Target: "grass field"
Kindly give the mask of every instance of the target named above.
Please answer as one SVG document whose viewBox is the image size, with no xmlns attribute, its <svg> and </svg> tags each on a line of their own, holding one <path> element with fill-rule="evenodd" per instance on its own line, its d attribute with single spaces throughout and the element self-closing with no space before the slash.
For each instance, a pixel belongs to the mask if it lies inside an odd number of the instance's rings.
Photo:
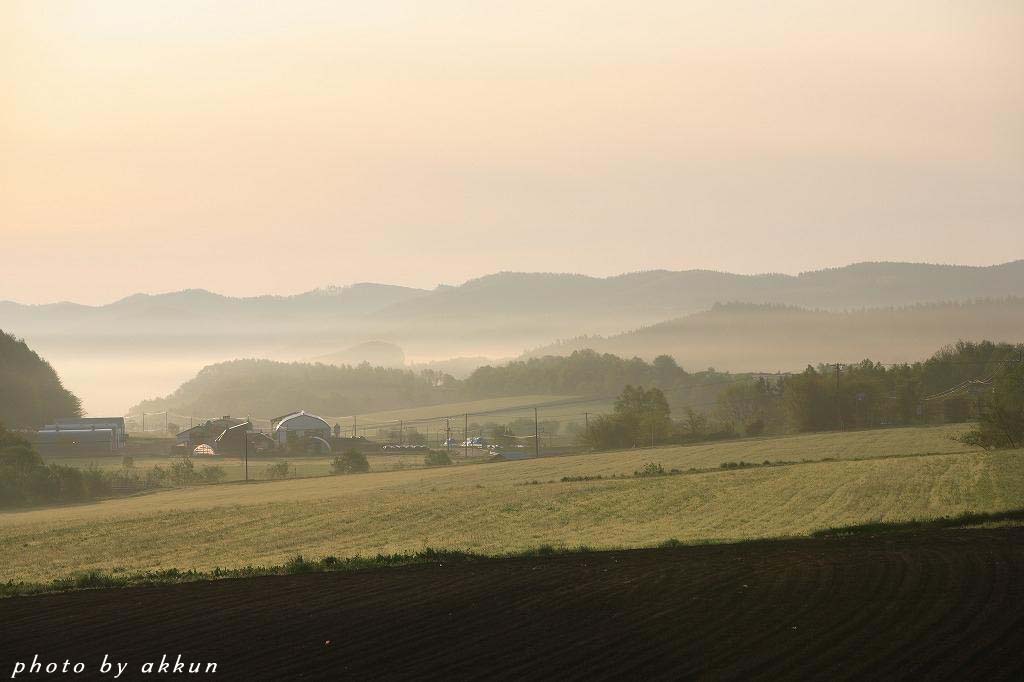
<svg viewBox="0 0 1024 682">
<path fill-rule="evenodd" d="M 570 423 L 581 425 L 585 422 L 584 412 L 588 410 L 591 416 L 612 411 L 614 402 L 606 398 L 588 399 L 573 396 L 538 394 L 480 400 L 362 414 L 358 416 L 359 431 L 372 439 L 387 439 L 387 434 L 402 420 L 426 436 L 431 446 L 440 446 L 445 436 L 446 416 L 452 417 L 450 422 L 452 437 L 462 441 L 465 424 L 462 416 L 469 414 L 470 436 L 486 435 L 476 428 L 489 422 L 505 424 L 521 418 L 534 419 L 533 407 L 537 405 L 541 422 L 557 421 L 560 427 L 558 433 L 544 437 L 544 442 L 550 445 L 567 446 L 575 440 L 567 428 Z M 333 418 L 324 417 L 331 423 L 340 423 L 346 430 L 352 426 L 352 416 Z M 561 404 L 569 400 L 572 404 Z"/>
<path fill-rule="evenodd" d="M 281 563 L 296 554 L 340 556 L 446 547 L 493 554 L 546 544 L 633 547 L 657 544 L 669 538 L 693 542 L 804 534 L 829 526 L 935 517 L 968 511 L 995 512 L 1024 506 L 1024 451 L 989 453 L 972 451 L 948 439 L 950 428 L 940 427 L 792 436 L 685 447 L 670 447 L 491 464 L 252 484 L 204 486 L 83 505 L 0 514 L 0 579 L 46 580 L 86 568 L 141 570 Z M 667 469 L 709 468 L 728 461 L 827 460 L 834 461 L 646 478 L 622 478 L 570 483 L 558 480 L 564 476 L 629 475 L 646 461 L 657 461 Z"/>
<path fill-rule="evenodd" d="M 286 461 L 292 466 L 295 477 L 323 476 L 331 473 L 331 463 L 329 457 L 291 457 L 253 456 L 248 460 L 249 479 L 260 479 L 264 470 L 277 463 Z M 393 471 L 424 467 L 424 453 L 369 453 L 367 457 L 371 472 Z M 122 455 L 93 457 L 46 457 L 45 462 L 80 467 L 95 467 L 107 470 L 122 469 Z M 239 481 L 244 479 L 244 464 L 240 458 L 222 457 L 203 459 L 196 457 L 193 461 L 198 471 L 210 466 L 219 466 L 225 471 L 227 481 Z M 134 457 L 134 468 L 141 473 L 156 466 L 167 468 L 176 458 L 165 455 Z"/>
<path fill-rule="evenodd" d="M 507 413 L 529 412 L 532 417 L 532 407 L 552 403 L 557 403 L 575 397 L 543 394 L 538 394 L 476 400 L 474 401 L 441 404 L 437 405 L 361 414 L 357 417 L 360 422 L 373 423 L 403 420 L 440 419 L 446 416 L 460 416 L 468 413 L 474 421 L 486 420 L 487 414 L 476 417 L 478 413 L 492 413 L 500 410 L 503 417 Z M 337 418 L 351 421 L 351 416 Z M 457 426 L 462 427 L 453 423 L 453 428 Z M 500 421 L 496 416 L 494 421 Z"/>
</svg>

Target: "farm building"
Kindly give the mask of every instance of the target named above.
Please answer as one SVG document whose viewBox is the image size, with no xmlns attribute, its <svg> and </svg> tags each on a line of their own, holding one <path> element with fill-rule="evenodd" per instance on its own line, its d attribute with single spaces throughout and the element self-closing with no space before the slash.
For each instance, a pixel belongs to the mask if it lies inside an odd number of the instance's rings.
<svg viewBox="0 0 1024 682">
<path fill-rule="evenodd" d="M 224 416 L 218 419 L 209 420 L 177 434 L 175 447 L 192 451 L 200 445 L 208 445 L 212 446 L 216 439 L 227 429 L 241 424 L 248 423 L 246 419 L 233 418 L 229 416 Z"/>
<path fill-rule="evenodd" d="M 57 418 L 54 425 L 61 430 L 73 429 L 77 430 L 98 429 L 111 429 L 114 435 L 112 449 L 118 449 L 125 446 L 126 434 L 125 421 L 123 417 L 73 417 L 69 418 Z"/>
<path fill-rule="evenodd" d="M 116 450 L 125 447 L 125 425 L 123 417 L 95 418 L 79 418 L 58 418 L 54 424 L 45 426 L 36 433 L 34 443 L 37 448 L 44 453 L 67 452 L 95 452 Z"/>
<path fill-rule="evenodd" d="M 260 454 L 274 449 L 276 444 L 274 440 L 264 433 L 253 431 L 251 423 L 247 421 L 225 429 L 214 441 L 213 446 L 217 454 L 233 456 L 244 454 Z M 242 440 L 244 434 L 246 441 Z M 247 444 L 247 449 L 243 444 Z"/>
<path fill-rule="evenodd" d="M 33 443 L 36 449 L 43 454 L 82 452 L 95 453 L 103 451 L 112 451 L 116 449 L 117 437 L 113 429 L 107 428 L 89 428 L 85 429 L 59 428 L 55 425 L 48 425 L 37 431 Z"/>
<path fill-rule="evenodd" d="M 272 419 L 271 426 L 274 438 L 280 445 L 296 444 L 300 441 L 307 438 L 318 438 L 328 443 L 332 433 L 330 425 L 322 418 L 304 411 L 300 411 Z"/>
</svg>

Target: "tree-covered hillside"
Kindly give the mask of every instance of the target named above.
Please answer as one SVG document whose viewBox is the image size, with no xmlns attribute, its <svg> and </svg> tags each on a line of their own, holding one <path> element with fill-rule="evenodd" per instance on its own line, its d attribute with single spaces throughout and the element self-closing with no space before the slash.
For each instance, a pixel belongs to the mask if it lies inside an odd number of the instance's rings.
<svg viewBox="0 0 1024 682">
<path fill-rule="evenodd" d="M 303 408 L 324 415 L 336 416 L 441 403 L 458 389 L 449 378 L 430 371 L 417 374 L 407 370 L 376 367 L 364 364 L 355 367 L 330 365 L 321 363 L 289 363 L 258 359 L 243 359 L 209 365 L 167 397 L 144 401 L 131 409 L 131 413 L 169 411 L 177 414 L 203 416 L 230 415 L 248 415 L 259 418 L 268 418 Z"/>
<path fill-rule="evenodd" d="M 665 354 L 650 362 L 582 349 L 567 356 L 548 356 L 479 368 L 463 381 L 430 369 L 417 373 L 407 370 L 300 363 L 283 363 L 264 360 L 242 360 L 210 365 L 168 397 L 139 404 L 131 412 L 168 412 L 199 417 L 232 414 L 264 419 L 303 408 L 331 418 L 379 411 L 503 397 L 534 395 L 579 396 L 587 402 L 611 400 L 629 385 L 662 391 L 674 418 L 688 420 L 687 429 L 734 433 L 784 432 L 960 420 L 954 412 L 961 410 L 963 420 L 974 414 L 972 405 L 941 401 L 923 405 L 923 399 L 974 379 L 988 380 L 1011 363 L 1024 362 L 1024 344 L 960 341 L 907 363 L 885 364 L 866 359 L 842 364 L 838 381 L 834 365 L 804 362 L 804 370 L 791 373 L 729 373 L 713 370 L 687 371 Z"/>
<path fill-rule="evenodd" d="M 80 416 L 81 412 L 81 403 L 74 394 L 64 388 L 59 377 L 50 364 L 29 348 L 25 342 L 0 330 L 0 422 L 12 428 L 30 428 L 53 422 L 56 417 Z"/>
<path fill-rule="evenodd" d="M 487 398 L 535 394 L 597 396 L 614 396 L 627 384 L 647 384 L 670 390 L 674 400 L 706 399 L 715 395 L 704 390 L 710 375 L 706 372 L 692 374 L 685 371 L 666 355 L 651 363 L 583 350 L 566 357 L 548 357 L 479 368 L 463 381 L 430 369 L 418 372 L 361 365 L 355 367 L 307 363 L 286 363 L 263 360 L 240 360 L 210 365 L 168 397 L 144 402 L 131 409 L 131 413 L 168 411 L 180 415 L 210 416 L 228 414 L 267 418 L 301 408 L 332 417 Z"/>
</svg>

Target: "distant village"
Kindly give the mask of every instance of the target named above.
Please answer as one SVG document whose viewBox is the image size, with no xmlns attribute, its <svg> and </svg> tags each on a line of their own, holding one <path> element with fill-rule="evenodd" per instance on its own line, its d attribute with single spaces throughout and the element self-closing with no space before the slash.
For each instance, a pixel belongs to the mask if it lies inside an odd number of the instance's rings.
<svg viewBox="0 0 1024 682">
<path fill-rule="evenodd" d="M 332 427 L 323 418 L 303 410 L 272 418 L 269 432 L 255 429 L 251 420 L 226 416 L 204 421 L 176 434 L 172 449 L 174 453 L 187 456 L 199 456 L 255 454 L 283 451 L 309 453 L 331 453 L 341 446 L 368 442 L 363 438 L 342 438 L 339 425 Z M 128 444 L 125 417 L 73 417 L 60 418 L 38 430 L 35 436 L 35 445 L 43 454 L 99 453 L 120 450 Z"/>
<path fill-rule="evenodd" d="M 269 430 L 256 428 L 250 419 L 227 416 L 206 420 L 176 434 L 169 454 L 183 457 L 248 456 L 275 454 L 312 455 L 327 454 L 353 448 L 361 451 L 396 450 L 428 451 L 428 446 L 423 444 L 385 444 L 363 436 L 344 436 L 340 424 L 331 426 L 324 418 L 304 410 L 294 412 L 271 419 Z M 115 454 L 130 444 L 125 417 L 62 417 L 36 431 L 33 444 L 41 454 L 53 456 L 93 455 Z M 494 450 L 485 437 L 467 437 L 463 442 L 450 437 L 439 444 L 442 448 L 474 448 L 482 450 Z M 527 454 L 513 452 L 505 458 L 523 458 Z"/>
</svg>

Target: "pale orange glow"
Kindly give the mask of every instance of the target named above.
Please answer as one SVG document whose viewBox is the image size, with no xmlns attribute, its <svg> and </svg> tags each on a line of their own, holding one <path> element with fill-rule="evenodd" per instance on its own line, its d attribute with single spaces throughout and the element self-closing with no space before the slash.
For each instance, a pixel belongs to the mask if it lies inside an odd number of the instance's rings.
<svg viewBox="0 0 1024 682">
<path fill-rule="evenodd" d="M 102 302 L 134 292 L 202 287 L 233 294 L 298 291 L 329 283 L 371 280 L 430 286 L 498 270 L 616 272 L 652 267 L 790 271 L 871 259 L 989 263 L 1024 256 L 1024 5 L 1012 0 L 880 2 L 468 2 L 172 2 L 12 0 L 0 8 L 0 224 L 5 254 L 0 300 Z"/>
</svg>

